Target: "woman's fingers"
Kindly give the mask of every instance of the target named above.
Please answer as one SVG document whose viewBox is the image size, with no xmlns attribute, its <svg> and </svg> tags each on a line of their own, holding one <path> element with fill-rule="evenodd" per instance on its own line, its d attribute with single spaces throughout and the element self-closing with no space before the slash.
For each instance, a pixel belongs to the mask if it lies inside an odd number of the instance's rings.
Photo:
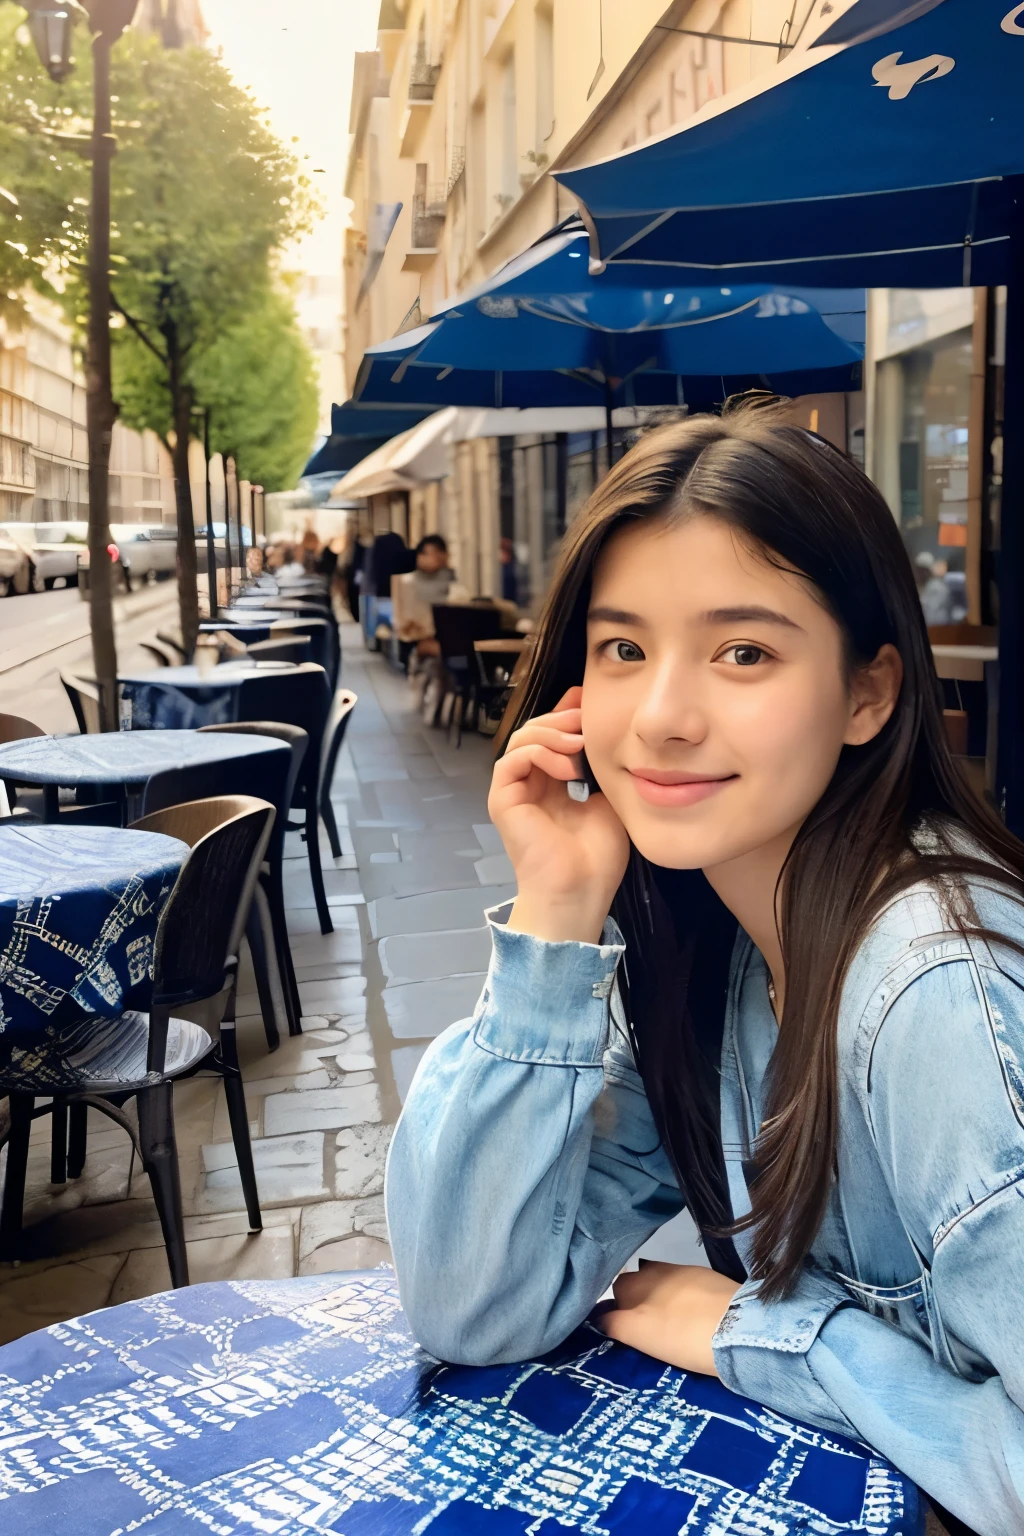
<svg viewBox="0 0 1024 1536">
<path fill-rule="evenodd" d="M 535 768 L 539 769 L 550 778 L 566 782 L 577 777 L 578 767 L 573 756 L 536 742 L 521 746 L 504 754 L 495 765 L 492 781 L 492 790 L 500 790 L 526 779 Z"/>
<path fill-rule="evenodd" d="M 506 751 L 513 751 L 523 746 L 538 744 L 569 754 L 579 754 L 583 747 L 583 738 L 581 732 L 536 722 L 513 735 Z"/>
<path fill-rule="evenodd" d="M 581 734 L 582 724 L 582 712 L 579 708 L 561 711 L 557 711 L 536 717 L 526 722 L 509 737 L 507 750 L 528 740 L 534 739 L 535 732 L 542 730 L 551 729 L 570 734 Z"/>
</svg>

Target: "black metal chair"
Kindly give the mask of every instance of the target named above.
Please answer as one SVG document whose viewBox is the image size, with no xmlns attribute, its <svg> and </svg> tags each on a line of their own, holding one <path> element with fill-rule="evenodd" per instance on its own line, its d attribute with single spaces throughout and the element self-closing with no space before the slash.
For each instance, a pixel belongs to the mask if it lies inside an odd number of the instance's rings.
<svg viewBox="0 0 1024 1536">
<path fill-rule="evenodd" d="M 81 734 L 98 734 L 100 730 L 100 706 L 98 688 L 93 680 L 60 672 L 60 679 L 71 704 Z"/>
<path fill-rule="evenodd" d="M 265 920 L 271 934 L 284 1001 L 289 1034 L 301 1034 L 301 1003 L 288 934 L 283 885 L 284 838 L 296 783 L 308 748 L 308 737 L 305 730 L 282 722 L 251 721 L 213 724 L 199 728 L 201 732 L 257 734 L 282 740 L 290 749 L 288 776 L 280 800 L 274 800 L 278 813 L 261 876 L 261 886 L 253 918 L 264 919 L 261 896 L 266 904 Z"/>
<path fill-rule="evenodd" d="M 134 824 L 141 829 L 166 833 L 188 842 L 191 850 L 161 915 L 156 936 L 152 1001 L 148 1014 L 130 1012 L 108 1022 L 90 1018 L 73 1025 L 62 1041 L 70 1078 L 67 1088 L 39 1085 L 57 1113 L 94 1106 L 127 1131 L 149 1177 L 165 1243 L 173 1287 L 189 1284 L 174 1122 L 173 1082 L 206 1066 L 223 1076 L 233 1140 L 251 1230 L 262 1228 L 243 1086 L 235 1042 L 234 1011 L 238 948 L 274 815 L 272 805 L 247 797 L 230 797 L 171 808 Z M 0 1257 L 18 1257 L 31 1123 L 50 1108 L 38 1105 L 31 1083 L 20 1077 L 0 1086 L 9 1096 L 8 1162 L 0 1218 Z M 132 1097 L 136 1100 L 137 1129 L 123 1107 Z M 202 1024 L 181 1016 L 182 1010 L 201 1013 Z M 70 1149 L 67 1167 L 72 1172 L 79 1148 Z"/>
<path fill-rule="evenodd" d="M 444 603 L 432 605 L 435 633 L 441 654 L 442 684 L 433 724 L 439 725 L 445 700 L 450 696 L 452 701 L 449 728 L 455 723 L 457 731 L 457 746 L 461 745 L 463 725 L 471 710 L 476 707 L 482 692 L 474 649 L 474 640 L 497 638 L 501 630 L 502 616 L 500 610 L 492 606 Z"/>
<path fill-rule="evenodd" d="M 337 761 L 347 730 L 352 711 L 357 703 L 357 695 L 350 690 L 341 689 L 335 694 L 324 738 L 324 747 L 320 774 L 319 797 L 319 811 L 327 832 L 333 858 L 339 858 L 342 852 L 336 820 L 331 799 L 331 793 Z"/>
<path fill-rule="evenodd" d="M 158 665 L 163 667 L 177 665 L 179 661 L 178 655 L 171 651 L 170 647 L 155 641 L 151 642 L 141 641 L 140 645 L 142 649 L 148 652 L 156 661 Z"/>
<path fill-rule="evenodd" d="M 243 730 L 245 721 L 265 723 L 278 722 L 299 727 L 308 734 L 308 746 L 293 790 L 292 809 L 303 813 L 303 824 L 289 823 L 289 830 L 304 832 L 311 882 L 321 931 L 324 935 L 333 931 L 322 871 L 318 834 L 320 765 L 324 735 L 331 699 L 325 670 L 314 664 L 305 664 L 285 674 L 255 670 L 244 678 L 239 688 L 238 723 Z"/>
</svg>

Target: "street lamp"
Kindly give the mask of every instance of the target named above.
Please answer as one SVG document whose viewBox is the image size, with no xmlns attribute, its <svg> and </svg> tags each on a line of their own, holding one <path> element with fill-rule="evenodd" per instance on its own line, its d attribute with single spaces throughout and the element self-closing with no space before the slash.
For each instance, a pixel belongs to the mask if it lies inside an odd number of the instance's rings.
<svg viewBox="0 0 1024 1536">
<path fill-rule="evenodd" d="M 28 27 L 41 62 L 52 80 L 59 85 L 71 73 L 72 67 L 70 52 L 74 22 L 84 14 L 74 0 L 64 4 L 62 0 L 26 0 L 29 9 Z"/>
</svg>

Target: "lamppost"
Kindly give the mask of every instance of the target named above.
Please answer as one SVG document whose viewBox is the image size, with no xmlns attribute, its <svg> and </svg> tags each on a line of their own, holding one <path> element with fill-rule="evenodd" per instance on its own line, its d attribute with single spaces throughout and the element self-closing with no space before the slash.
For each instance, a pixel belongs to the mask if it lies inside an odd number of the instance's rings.
<svg viewBox="0 0 1024 1536">
<path fill-rule="evenodd" d="M 74 0 L 22 0 L 28 11 L 29 28 L 42 63 L 52 79 L 60 83 L 70 71 L 71 34 L 74 21 L 86 15 L 92 34 L 93 78 L 93 124 L 89 150 L 91 170 L 88 265 L 89 311 L 85 371 L 89 501 L 89 579 L 93 660 L 99 695 L 100 726 L 104 731 L 118 728 L 116 686 L 117 666 L 112 606 L 109 515 L 109 463 L 113 429 L 117 413 L 112 393 L 110 330 L 110 203 L 111 161 L 116 147 L 111 129 L 110 62 L 112 46 L 133 19 L 138 0 L 85 0 L 84 8 Z"/>
</svg>

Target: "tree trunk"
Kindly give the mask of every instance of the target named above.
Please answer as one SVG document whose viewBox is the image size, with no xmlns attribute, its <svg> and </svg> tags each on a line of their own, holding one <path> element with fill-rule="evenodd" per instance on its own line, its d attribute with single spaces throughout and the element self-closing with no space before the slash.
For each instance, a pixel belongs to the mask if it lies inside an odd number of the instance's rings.
<svg viewBox="0 0 1024 1536">
<path fill-rule="evenodd" d="M 165 330 L 165 338 L 168 342 L 169 378 L 175 434 L 172 458 L 174 472 L 177 521 L 177 568 L 180 620 L 184 647 L 190 656 L 193 652 L 199 631 L 199 611 L 195 525 L 189 467 L 189 448 L 193 399 L 191 390 L 182 380 L 181 360 L 174 335 Z"/>
<path fill-rule="evenodd" d="M 92 40 L 94 75 L 94 118 L 92 140 L 92 188 L 90 218 L 89 269 L 90 306 L 86 359 L 86 403 L 88 454 L 89 517 L 88 535 L 90 611 L 93 664 L 98 687 L 101 730 L 115 730 L 118 724 L 117 663 L 112 604 L 112 570 L 108 547 L 111 542 L 109 523 L 109 462 L 116 411 L 112 391 L 109 323 L 110 307 L 110 176 L 114 144 L 110 129 L 110 67 L 111 37 L 98 32 Z"/>
</svg>

